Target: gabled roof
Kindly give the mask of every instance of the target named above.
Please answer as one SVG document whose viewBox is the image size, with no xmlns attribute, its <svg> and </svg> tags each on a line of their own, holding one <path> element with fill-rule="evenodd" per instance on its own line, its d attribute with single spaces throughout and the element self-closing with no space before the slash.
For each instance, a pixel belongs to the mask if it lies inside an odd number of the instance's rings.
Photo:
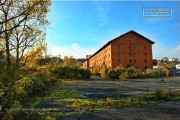
<svg viewBox="0 0 180 120">
<path fill-rule="evenodd" d="M 156 43 L 154 42 L 140 34 L 132 30 L 128 32 L 121 35 L 120 36 L 113 39 L 108 42 L 102 47 L 97 51 L 89 58 L 88 59 L 92 58 L 92 57 L 98 53 L 103 49 L 109 45 L 110 43 L 111 45 L 111 42 L 115 41 L 117 39 L 122 37 L 127 34 L 132 33 L 133 33 L 145 39 L 151 43 L 152 44 Z M 85 62 L 87 59 L 84 61 Z"/>
</svg>

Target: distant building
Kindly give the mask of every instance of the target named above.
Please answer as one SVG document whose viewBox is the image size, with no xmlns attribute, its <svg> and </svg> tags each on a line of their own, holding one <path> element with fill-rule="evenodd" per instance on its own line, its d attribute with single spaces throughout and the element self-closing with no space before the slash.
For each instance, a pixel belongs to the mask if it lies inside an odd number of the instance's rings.
<svg viewBox="0 0 180 120">
<path fill-rule="evenodd" d="M 92 55 L 86 55 L 86 59 L 89 59 L 91 56 Z"/>
<path fill-rule="evenodd" d="M 162 58 L 163 63 L 164 62 L 168 62 L 169 61 L 168 57 L 163 57 L 165 58 Z"/>
<path fill-rule="evenodd" d="M 87 59 L 83 58 L 78 58 L 77 61 L 82 67 L 83 63 L 83 62 Z"/>
<path fill-rule="evenodd" d="M 153 59 L 153 66 L 157 65 L 157 59 Z"/>
<path fill-rule="evenodd" d="M 171 58 L 170 57 L 169 62 L 178 62 L 178 58 L 173 58 L 175 57 Z"/>
<path fill-rule="evenodd" d="M 147 38 L 132 30 L 128 32 L 110 41 L 101 48 L 91 56 L 86 59 L 83 64 L 83 68 L 87 69 L 93 70 L 95 66 L 99 68 L 100 70 L 101 65 L 105 64 L 107 67 L 113 69 L 120 65 L 124 66 L 122 67 L 127 67 L 128 64 L 132 64 L 138 68 L 139 69 L 144 70 L 147 68 L 153 68 L 152 51 L 152 44 L 156 43 Z"/>
</svg>

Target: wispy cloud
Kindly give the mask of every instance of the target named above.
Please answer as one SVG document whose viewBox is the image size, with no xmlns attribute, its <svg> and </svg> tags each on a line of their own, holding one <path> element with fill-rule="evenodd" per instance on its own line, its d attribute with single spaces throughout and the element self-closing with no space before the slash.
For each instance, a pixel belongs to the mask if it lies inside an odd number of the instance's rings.
<svg viewBox="0 0 180 120">
<path fill-rule="evenodd" d="M 75 58 L 84 58 L 87 56 L 85 55 L 90 55 L 94 54 L 97 50 L 96 48 L 87 48 L 81 47 L 76 43 L 72 43 L 74 44 L 70 44 L 72 45 L 68 47 L 69 46 L 59 46 L 49 45 L 48 48 L 48 54 L 55 56 L 56 56 L 60 55 L 62 59 L 63 58 L 67 55 L 68 56 L 73 56 Z"/>
<path fill-rule="evenodd" d="M 180 51 L 180 45 L 176 45 L 178 46 L 176 47 L 173 49 L 172 49 L 169 47 L 165 45 L 160 45 L 162 46 L 155 45 L 157 46 L 153 46 L 153 58 L 156 59 L 162 59 L 163 57 L 174 58 L 172 57 L 177 58 L 180 60 L 180 53 L 179 55 Z"/>
<path fill-rule="evenodd" d="M 94 5 L 96 10 L 98 11 L 98 13 L 100 24 L 98 25 L 102 26 L 107 25 L 109 21 L 109 14 L 108 16 L 109 10 L 109 2 L 102 2 L 104 3 L 100 2 L 93 2 Z"/>
<path fill-rule="evenodd" d="M 172 49 L 171 56 L 172 57 L 179 58 L 180 61 L 180 43 L 176 48 L 175 47 L 173 51 Z"/>
</svg>

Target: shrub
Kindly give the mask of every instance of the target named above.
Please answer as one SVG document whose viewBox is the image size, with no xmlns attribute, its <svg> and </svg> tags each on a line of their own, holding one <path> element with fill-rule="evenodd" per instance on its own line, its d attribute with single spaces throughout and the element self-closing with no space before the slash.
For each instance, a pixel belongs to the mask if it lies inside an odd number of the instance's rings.
<svg viewBox="0 0 180 120">
<path fill-rule="evenodd" d="M 105 64 L 104 63 L 101 67 L 100 74 L 102 78 L 105 78 L 107 75 L 107 68 Z"/>
<path fill-rule="evenodd" d="M 119 66 L 114 69 L 110 69 L 108 72 L 108 77 L 110 78 L 114 78 L 118 79 L 120 75 L 126 71 L 126 69 L 124 67 L 120 66 Z"/>
<path fill-rule="evenodd" d="M 54 69 L 55 68 L 50 69 L 50 72 L 55 76 L 57 77 L 55 78 L 62 79 L 90 79 L 91 74 L 89 70 L 87 69 L 83 69 L 76 67 L 60 66 L 58 67 Z"/>
<path fill-rule="evenodd" d="M 170 72 L 170 71 L 167 67 L 163 67 L 163 71 L 167 77 L 169 76 Z"/>
<path fill-rule="evenodd" d="M 166 99 L 172 95 L 172 93 L 170 89 L 168 88 L 163 88 L 161 89 L 157 89 L 155 93 L 157 99 Z"/>
<path fill-rule="evenodd" d="M 127 70 L 127 77 L 130 78 L 142 78 L 143 76 L 143 72 L 135 67 L 136 66 L 130 66 Z"/>
<path fill-rule="evenodd" d="M 126 81 L 128 76 L 128 72 L 126 71 L 124 71 L 124 72 L 120 74 L 119 79 L 119 80 L 124 81 Z"/>
<path fill-rule="evenodd" d="M 170 89 L 165 87 L 165 82 L 162 78 L 161 80 L 157 79 L 159 86 L 159 90 L 158 88 L 155 92 L 155 97 L 158 99 L 166 99 L 172 95 L 172 93 Z"/>
</svg>

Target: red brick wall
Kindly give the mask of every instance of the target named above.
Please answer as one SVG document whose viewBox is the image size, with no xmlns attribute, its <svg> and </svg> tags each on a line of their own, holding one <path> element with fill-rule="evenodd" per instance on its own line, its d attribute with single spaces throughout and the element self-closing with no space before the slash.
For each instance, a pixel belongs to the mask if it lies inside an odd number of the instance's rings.
<svg viewBox="0 0 180 120">
<path fill-rule="evenodd" d="M 136 66 L 138 69 L 145 70 L 145 67 L 150 68 L 154 67 L 153 66 L 152 55 L 152 43 L 148 41 L 144 38 L 134 33 L 130 32 L 112 41 L 109 45 L 105 47 L 95 55 L 89 59 L 89 66 L 92 70 L 93 68 L 93 66 L 96 65 L 99 67 L 103 64 L 104 61 L 107 66 L 107 68 L 113 68 L 113 69 L 120 65 L 124 66 L 122 67 L 127 67 L 128 64 L 132 64 Z M 83 68 L 88 68 L 86 64 L 88 64 L 88 62 L 84 62 L 83 64 Z"/>
<path fill-rule="evenodd" d="M 112 68 L 116 68 L 117 66 L 121 64 L 123 67 L 127 67 L 128 64 L 132 64 L 136 66 L 138 68 L 142 70 L 143 70 L 146 68 L 144 67 L 151 68 L 153 67 L 152 62 L 152 45 L 150 42 L 143 38 L 133 33 L 127 33 L 129 34 L 126 34 L 122 37 L 118 38 L 111 43 L 112 47 L 112 63 Z M 120 46 L 120 50 L 118 50 L 118 46 Z M 120 64 L 119 62 L 118 60 L 120 60 Z"/>
</svg>

